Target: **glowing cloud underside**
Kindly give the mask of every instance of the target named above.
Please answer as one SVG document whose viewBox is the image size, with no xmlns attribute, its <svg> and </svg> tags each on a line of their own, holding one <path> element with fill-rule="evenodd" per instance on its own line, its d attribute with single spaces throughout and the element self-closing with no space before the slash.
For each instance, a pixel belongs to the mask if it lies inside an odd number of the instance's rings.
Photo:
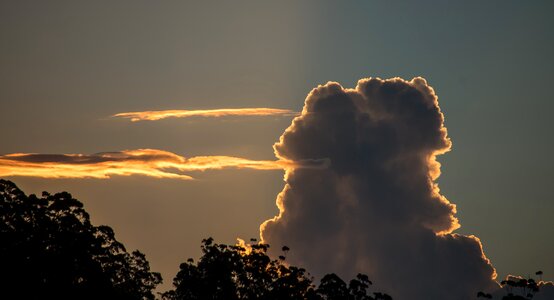
<svg viewBox="0 0 554 300">
<path fill-rule="evenodd" d="M 231 168 L 242 169 L 271 170 L 281 170 L 293 167 L 298 168 L 305 167 L 309 168 L 323 166 L 321 161 L 311 161 L 295 162 L 283 160 L 274 161 L 264 160 L 251 160 L 244 158 L 228 156 L 199 156 L 186 158 L 170 152 L 152 149 L 139 149 L 137 150 L 128 150 L 117 152 L 108 152 L 89 155 L 77 154 L 45 154 L 17 153 L 0 156 L 0 176 L 26 176 L 48 178 L 108 178 L 114 175 L 126 176 L 135 175 L 141 175 L 160 178 L 174 178 L 186 180 L 194 179 L 192 177 L 182 173 L 189 171 L 199 171 Z"/>
<path fill-rule="evenodd" d="M 440 165 L 436 157 L 449 151 L 451 146 L 435 92 L 422 77 L 411 80 L 368 78 L 359 81 L 355 89 L 346 89 L 334 81 L 313 89 L 306 98 L 302 114 L 294 119 L 274 146 L 276 157 L 286 160 L 329 158 L 329 167 L 324 169 L 290 169 L 285 172 L 285 187 L 276 199 L 280 214 L 263 223 L 260 228 L 263 241 L 275 246 L 288 245 L 292 250 L 289 262 L 304 266 L 317 276 L 332 272 L 348 278 L 359 272 L 366 273 L 381 289 L 397 299 L 428 300 L 473 299 L 477 292 L 494 290 L 496 273 L 483 251 L 479 238 L 453 233 L 460 225 L 456 216 L 456 207 L 440 191 L 436 180 L 440 174 Z"/>
<path fill-rule="evenodd" d="M 169 110 L 153 111 L 131 112 L 124 112 L 113 115 L 113 117 L 130 118 L 133 122 L 137 121 L 148 120 L 153 121 L 168 118 L 177 118 L 200 117 L 213 117 L 236 116 L 293 116 L 298 114 L 290 110 L 270 108 L 237 108 L 235 109 L 224 109 L 202 110 Z"/>
</svg>

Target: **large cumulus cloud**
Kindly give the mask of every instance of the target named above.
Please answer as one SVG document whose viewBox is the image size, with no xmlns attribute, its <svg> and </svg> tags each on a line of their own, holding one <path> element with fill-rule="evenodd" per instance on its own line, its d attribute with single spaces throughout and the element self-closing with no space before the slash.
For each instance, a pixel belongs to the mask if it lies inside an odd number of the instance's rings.
<svg viewBox="0 0 554 300">
<path fill-rule="evenodd" d="M 292 250 L 288 261 L 305 266 L 317 276 L 330 272 L 336 272 L 349 278 L 357 272 L 367 273 L 382 289 L 399 299 L 472 299 L 478 291 L 496 289 L 495 270 L 483 253 L 481 243 L 477 237 L 451 233 L 460 226 L 455 215 L 456 207 L 441 194 L 435 181 L 440 174 L 440 166 L 435 157 L 449 151 L 451 146 L 435 93 L 422 77 L 410 80 L 369 78 L 360 80 L 355 89 L 346 89 L 337 83 L 330 82 L 311 91 L 307 98 L 301 115 L 296 118 L 274 146 L 277 157 L 284 160 L 329 159 L 330 167 L 323 169 L 288 169 L 285 176 L 285 187 L 278 197 L 279 215 L 261 225 L 261 234 L 264 241 L 274 245 L 288 245 Z"/>
</svg>

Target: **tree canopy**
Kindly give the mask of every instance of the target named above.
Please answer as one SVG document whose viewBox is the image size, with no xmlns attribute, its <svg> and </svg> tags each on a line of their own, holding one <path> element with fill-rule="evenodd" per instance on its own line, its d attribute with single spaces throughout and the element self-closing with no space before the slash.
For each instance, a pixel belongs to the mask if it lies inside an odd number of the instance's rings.
<svg viewBox="0 0 554 300">
<path fill-rule="evenodd" d="M 26 196 L 13 182 L 0 179 L 0 299 L 57 300 L 82 299 L 155 300 L 154 290 L 162 281 L 160 274 L 151 271 L 144 254 L 138 251 L 128 252 L 122 243 L 117 241 L 113 230 L 107 226 L 93 226 L 82 203 L 66 192 L 51 194 L 44 192 L 40 198 L 35 195 Z M 268 256 L 269 245 L 252 239 L 249 243 L 242 242 L 235 245 L 218 244 L 211 238 L 203 240 L 201 245 L 202 255 L 196 263 L 192 258 L 183 263 L 173 281 L 173 289 L 159 295 L 164 300 L 247 300 L 255 299 L 268 300 L 392 300 L 391 296 L 385 293 L 373 291 L 368 275 L 360 274 L 347 283 L 334 273 L 323 276 L 318 286 L 314 285 L 314 280 L 305 269 L 289 264 L 287 260 L 288 247 L 282 246 L 282 254 L 275 259 Z M 537 271 L 538 282 L 531 278 L 512 276 L 501 282 L 503 288 L 490 294 L 481 291 L 476 294 L 477 299 L 538 299 L 551 299 L 552 283 L 542 281 L 543 271 Z M 543 287 L 547 288 L 547 295 L 539 292 Z"/>
<path fill-rule="evenodd" d="M 153 289 L 161 282 L 160 274 L 151 271 L 144 254 L 138 251 L 127 252 L 123 244 L 117 241 L 113 230 L 107 226 L 95 226 L 91 224 L 89 215 L 84 209 L 82 203 L 66 192 L 59 193 L 52 195 L 44 191 L 41 198 L 33 195 L 26 196 L 12 181 L 0 180 L 0 299 L 154 299 Z"/>
<path fill-rule="evenodd" d="M 351 300 L 392 299 L 389 295 L 377 292 L 372 294 L 368 288 L 372 283 L 366 275 L 359 274 L 347 284 L 337 274 L 327 274 L 321 280 L 319 287 L 314 286 L 312 279 L 305 269 L 290 265 L 286 263 L 286 253 L 290 248 L 282 247 L 283 253 L 278 259 L 272 259 L 266 254 L 270 245 L 262 243 L 256 243 L 237 245 L 229 245 L 214 243 L 213 238 L 203 239 L 201 246 L 203 255 L 196 264 L 192 258 L 180 265 L 180 270 L 173 281 L 174 289 L 163 294 L 163 298 L 167 300 L 198 299 L 238 300 L 255 299 L 273 300 L 281 299 L 336 300 Z"/>
</svg>

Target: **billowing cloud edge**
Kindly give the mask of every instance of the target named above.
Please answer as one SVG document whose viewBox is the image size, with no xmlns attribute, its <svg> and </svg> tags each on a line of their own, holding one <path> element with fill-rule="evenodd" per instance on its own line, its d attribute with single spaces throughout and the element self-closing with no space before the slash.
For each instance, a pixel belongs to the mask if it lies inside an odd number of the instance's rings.
<svg viewBox="0 0 554 300">
<path fill-rule="evenodd" d="M 444 257 L 460 254 L 460 261 L 468 260 L 478 265 L 474 270 L 474 283 L 467 282 L 467 286 L 479 287 L 491 291 L 497 289 L 498 285 L 494 280 L 497 276 L 496 271 L 484 253 L 481 241 L 477 237 L 452 233 L 461 226 L 456 216 L 456 206 L 443 196 L 436 181 L 441 174 L 440 167 L 437 157 L 451 150 L 452 144 L 444 124 L 444 116 L 438 104 L 438 98 L 425 79 L 417 77 L 409 81 L 398 78 L 387 79 L 373 78 L 360 79 L 355 89 L 344 88 L 336 82 L 330 82 L 313 89 L 307 96 L 301 115 L 295 117 L 274 146 L 275 156 L 280 159 L 317 158 L 325 157 L 330 160 L 330 169 L 311 172 L 290 168 L 285 171 L 285 185 L 275 201 L 280 213 L 276 216 L 260 224 L 260 237 L 265 243 L 276 244 L 288 244 L 297 254 L 295 263 L 304 264 L 310 269 L 320 269 L 326 265 L 335 265 L 333 261 L 346 262 L 345 271 L 369 271 L 356 267 L 356 258 L 349 257 L 349 252 L 357 253 L 348 246 L 340 246 L 341 241 L 356 241 L 364 238 L 353 234 L 347 237 L 319 236 L 327 234 L 323 232 L 311 231 L 305 228 L 318 228 L 316 223 L 310 223 L 311 212 L 317 209 L 324 210 L 317 205 L 308 203 L 310 198 L 319 196 L 323 198 L 332 193 L 311 196 L 313 190 L 303 190 L 301 184 L 306 181 L 310 184 L 315 180 L 321 181 L 320 187 L 327 192 L 326 186 L 333 185 L 335 179 L 328 179 L 336 175 L 333 170 L 337 162 L 336 158 L 314 149 L 324 149 L 328 146 L 337 146 L 324 142 L 340 136 L 332 133 L 335 129 L 340 127 L 342 120 L 340 114 L 347 120 L 351 117 L 363 117 L 372 121 L 361 125 L 381 126 L 387 130 L 393 130 L 399 136 L 408 137 L 412 135 L 422 139 L 420 145 L 415 137 L 401 147 L 414 148 L 398 157 L 402 160 L 411 155 L 424 161 L 425 171 L 423 188 L 436 212 L 432 214 L 419 216 L 416 220 L 419 224 L 414 237 L 421 233 L 424 237 L 427 231 L 431 231 L 435 238 L 426 238 L 438 247 L 444 247 L 451 252 Z M 409 99 L 403 104 L 395 100 L 387 101 L 388 96 Z M 325 262 L 317 260 L 319 249 L 323 249 Z M 318 244 L 318 241 L 335 240 L 334 245 L 330 243 Z M 328 215 L 332 217 L 341 211 L 331 210 Z M 409 223 L 398 227 L 408 229 L 414 224 Z M 432 131 L 416 130 L 427 126 Z M 298 212 L 299 207 L 304 209 L 309 213 Z M 345 221 L 336 226 L 343 226 L 351 221 Z M 318 128 L 322 128 L 323 134 L 318 135 Z M 354 202 L 360 200 L 353 194 Z M 383 218 L 383 224 L 391 223 Z M 432 139 L 427 141 L 427 132 Z M 328 205 L 328 201 L 322 201 L 323 205 Z M 422 277 L 428 271 L 422 270 Z M 412 291 L 417 291 L 418 287 L 414 286 Z M 418 122 L 418 117 L 426 117 Z M 470 253 L 464 257 L 463 251 Z M 472 294 L 467 288 L 464 292 Z M 348 105 L 340 106 L 348 101 Z M 411 117 L 411 125 L 407 125 Z M 346 156 L 355 154 L 349 152 Z M 449 291 L 442 291 L 446 295 Z M 410 107 L 415 109 L 410 112 Z M 323 141 L 321 145 L 316 144 Z"/>
</svg>

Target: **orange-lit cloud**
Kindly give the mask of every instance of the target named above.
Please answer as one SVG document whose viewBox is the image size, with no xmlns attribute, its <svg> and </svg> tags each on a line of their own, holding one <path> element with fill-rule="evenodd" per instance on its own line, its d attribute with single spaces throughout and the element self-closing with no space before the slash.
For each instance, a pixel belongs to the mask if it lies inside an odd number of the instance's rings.
<svg viewBox="0 0 554 300">
<path fill-rule="evenodd" d="M 186 158 L 170 152 L 153 149 L 139 149 L 137 150 L 128 150 L 117 152 L 106 152 L 89 155 L 77 154 L 49 154 L 17 153 L 0 156 L 0 176 L 26 176 L 48 178 L 108 178 L 114 175 L 126 176 L 135 175 L 142 175 L 160 178 L 174 178 L 186 180 L 194 179 L 190 176 L 182 173 L 189 171 L 199 171 L 230 168 L 265 170 L 281 170 L 293 167 L 322 167 L 324 162 L 314 161 L 295 162 L 283 160 L 274 161 L 266 160 L 252 160 L 244 158 L 228 156 L 201 156 Z"/>
<path fill-rule="evenodd" d="M 297 115 L 297 113 L 286 109 L 264 108 L 232 108 L 230 109 L 197 110 L 170 110 L 152 111 L 130 112 L 125 112 L 112 115 L 115 117 L 130 118 L 133 122 L 137 121 L 148 120 L 153 121 L 168 118 L 172 118 L 203 117 L 212 117 L 235 116 L 292 116 Z"/>
</svg>

